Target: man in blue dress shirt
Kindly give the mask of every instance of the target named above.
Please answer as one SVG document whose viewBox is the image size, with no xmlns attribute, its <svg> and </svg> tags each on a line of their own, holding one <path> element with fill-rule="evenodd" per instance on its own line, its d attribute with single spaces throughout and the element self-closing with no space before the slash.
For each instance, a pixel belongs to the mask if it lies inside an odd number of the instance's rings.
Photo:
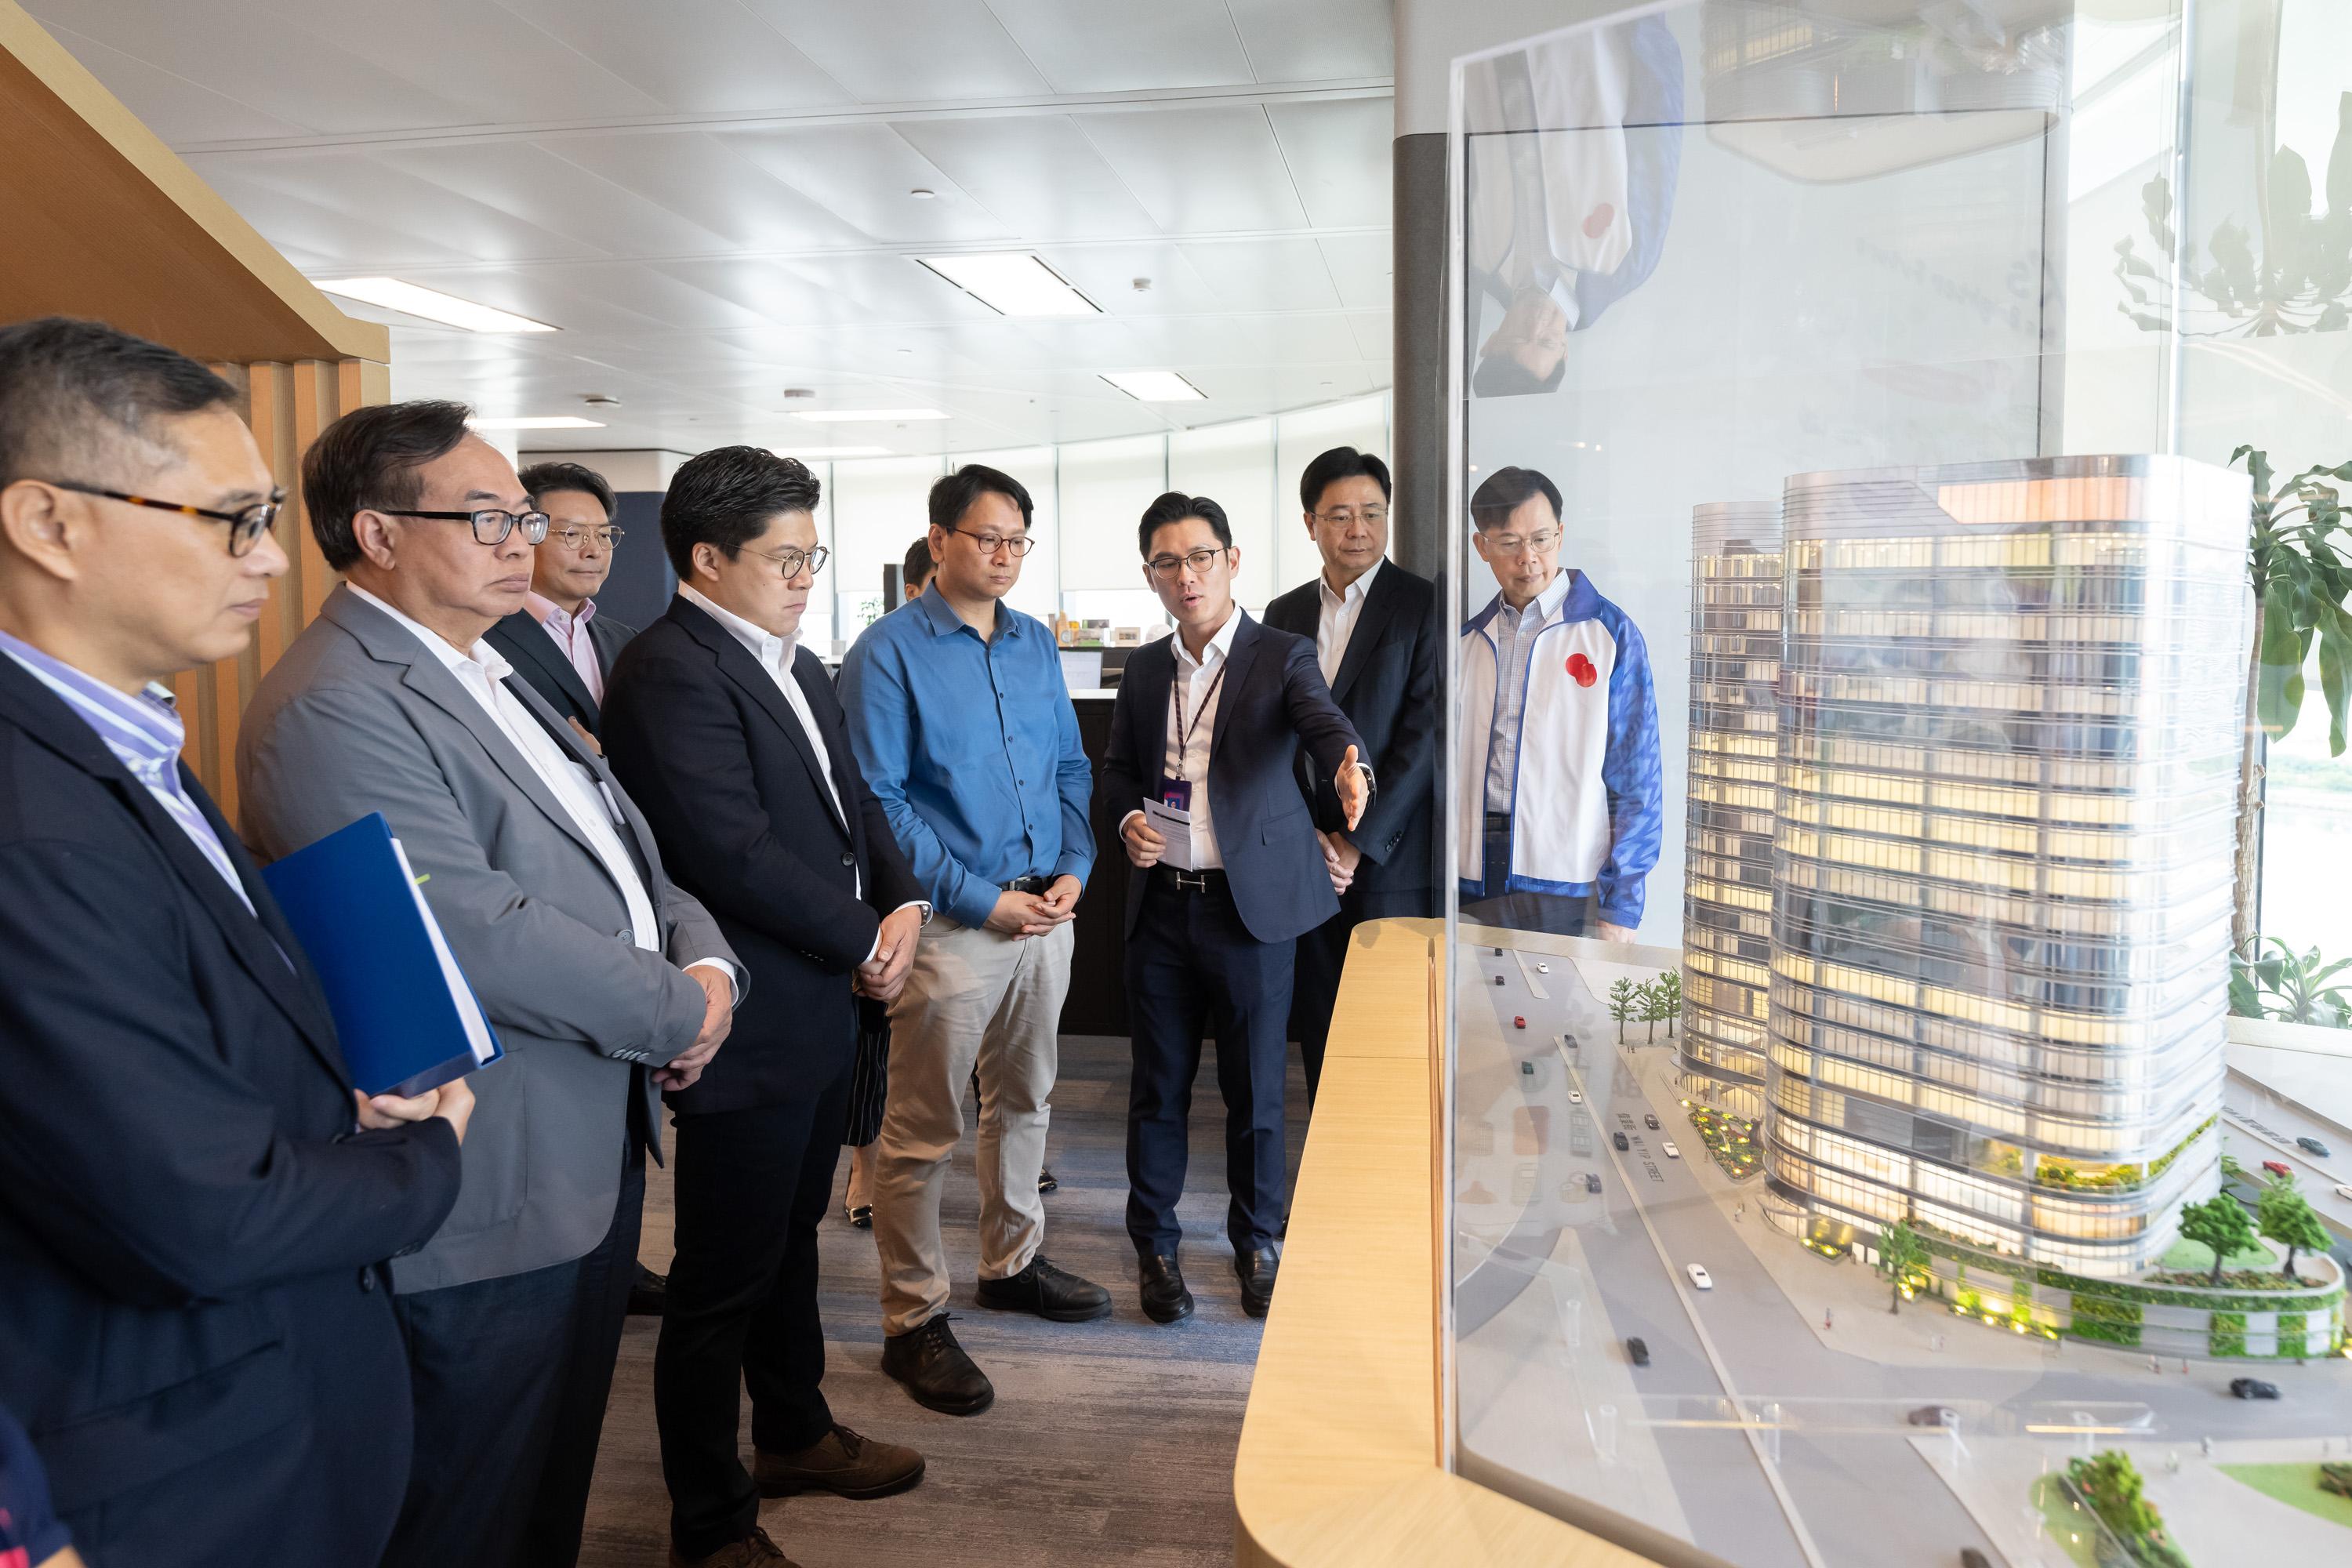
<svg viewBox="0 0 2352 1568">
<path fill-rule="evenodd" d="M 927 1407 L 965 1415 L 987 1408 L 994 1390 L 948 1329 L 949 1268 L 939 1222 L 942 1183 L 962 1131 L 962 1094 L 976 1068 L 980 1085 L 980 1305 L 1075 1322 L 1108 1314 L 1108 1291 L 1055 1267 L 1040 1254 L 1045 1215 L 1038 1191 L 1057 1061 L 1057 1025 L 1068 985 L 1075 910 L 1094 856 L 1087 812 L 1092 781 L 1052 632 L 1040 621 L 1003 605 L 1030 548 L 1031 496 L 1015 479 L 982 465 L 966 465 L 931 489 L 928 541 L 936 571 L 922 595 L 866 628 L 845 658 L 840 688 L 857 762 L 937 914 L 891 1012 L 891 1048 L 873 1218 L 882 1272 L 886 1369 Z"/>
</svg>

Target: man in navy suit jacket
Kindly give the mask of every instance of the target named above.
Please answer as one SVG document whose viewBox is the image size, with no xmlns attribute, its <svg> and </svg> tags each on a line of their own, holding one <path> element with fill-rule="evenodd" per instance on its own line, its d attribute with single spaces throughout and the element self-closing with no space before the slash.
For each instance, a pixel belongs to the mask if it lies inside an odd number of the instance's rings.
<svg viewBox="0 0 2352 1568">
<path fill-rule="evenodd" d="M 278 495 L 228 384 L 176 353 L 93 323 L 49 320 L 0 329 L 0 1404 L 24 1421 L 49 1474 L 56 1510 L 92 1563 L 215 1568 L 374 1563 L 390 1535 L 412 1465 L 411 1388 L 383 1261 L 429 1239 L 457 1199 L 460 1138 L 474 1101 L 463 1080 L 412 1100 L 356 1098 L 317 978 L 249 858 L 178 754 L 184 733 L 161 681 L 245 649 L 288 558 L 268 530 Z"/>
<path fill-rule="evenodd" d="M 1296 940 L 1339 912 L 1332 878 L 1293 767 L 1303 743 L 1319 777 L 1331 779 L 1346 827 L 1356 827 L 1370 792 L 1360 736 L 1328 695 L 1312 641 L 1260 626 L 1232 599 L 1239 557 L 1224 511 L 1214 500 L 1170 492 L 1148 508 L 1138 529 L 1145 574 L 1179 630 L 1131 656 L 1119 687 L 1098 788 L 1129 810 L 1118 829 L 1132 865 L 1125 926 L 1133 1057 L 1128 1136 L 1128 1228 L 1139 1252 L 1142 1306 L 1155 1321 L 1172 1323 L 1193 1310 L 1179 1266 L 1176 1206 L 1184 1184 L 1189 1099 L 1206 1025 L 1218 1037 L 1217 1077 L 1227 1108 L 1228 1229 L 1246 1312 L 1262 1317 L 1271 1301 L 1286 1189 L 1284 1081 Z M 1181 845 L 1151 827 L 1142 808 L 1148 798 L 1189 818 Z"/>
</svg>

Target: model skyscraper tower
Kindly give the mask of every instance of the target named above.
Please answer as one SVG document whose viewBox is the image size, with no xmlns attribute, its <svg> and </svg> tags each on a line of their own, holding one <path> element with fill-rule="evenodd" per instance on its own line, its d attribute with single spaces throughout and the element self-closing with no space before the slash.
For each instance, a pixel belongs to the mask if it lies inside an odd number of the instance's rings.
<svg viewBox="0 0 2352 1568">
<path fill-rule="evenodd" d="M 1770 954 L 1778 678 L 1781 648 L 1782 560 L 1779 506 L 1702 504 L 1694 510 L 1686 874 L 1684 931 L 1684 1021 L 1679 1051 L 1685 1093 L 1751 1120 L 1762 1112 Z"/>
<path fill-rule="evenodd" d="M 2173 458 L 2083 458 L 1794 477 L 1784 490 L 1786 591 L 1766 1155 L 1768 1213 L 1796 1227 L 1867 1232 L 1900 1217 L 1971 1244 L 2084 1275 L 2120 1276 L 2149 1264 L 2173 1240 L 2172 1214 L 2217 1183 L 2235 777 L 2248 632 L 2243 553 L 2250 489 L 2244 476 Z"/>
</svg>

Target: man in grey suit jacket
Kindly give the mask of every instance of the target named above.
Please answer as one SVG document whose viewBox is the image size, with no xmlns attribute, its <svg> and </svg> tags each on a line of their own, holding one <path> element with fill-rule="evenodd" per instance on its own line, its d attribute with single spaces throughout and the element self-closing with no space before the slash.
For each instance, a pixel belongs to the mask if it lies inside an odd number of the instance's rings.
<svg viewBox="0 0 2352 1568">
<path fill-rule="evenodd" d="M 266 858 L 283 856 L 373 810 L 386 816 L 508 1054 L 473 1079 L 478 1103 L 456 1210 L 430 1243 L 393 1268 L 417 1405 L 415 1461 L 387 1565 L 572 1563 L 636 1249 L 646 1147 L 658 1148 L 657 1089 L 691 1084 L 726 1036 L 742 973 L 708 911 L 666 879 L 649 827 L 596 754 L 481 638 L 528 591 L 530 548 L 547 528 L 506 458 L 467 431 L 463 405 L 424 402 L 357 410 L 323 432 L 304 459 L 304 499 L 326 561 L 348 578 L 257 688 L 240 732 L 237 761 L 245 835 Z"/>
</svg>

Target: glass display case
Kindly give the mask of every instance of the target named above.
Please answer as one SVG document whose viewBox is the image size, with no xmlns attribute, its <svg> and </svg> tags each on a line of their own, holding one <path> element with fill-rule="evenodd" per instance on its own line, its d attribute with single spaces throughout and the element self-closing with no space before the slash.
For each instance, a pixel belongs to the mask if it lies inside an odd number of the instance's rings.
<svg viewBox="0 0 2352 1568">
<path fill-rule="evenodd" d="M 2247 533 L 2258 479 L 2232 447 L 2289 434 L 2338 441 L 2275 464 L 2352 458 L 2352 333 L 2314 304 L 2275 330 L 2335 335 L 2288 353 L 2239 341 L 2209 319 L 2234 256 L 2239 190 L 2182 132 L 2213 118 L 2214 72 L 2272 70 L 2295 1 L 1673 0 L 1638 6 L 1559 5 L 1560 28 L 1455 62 L 1451 157 L 1447 591 L 1460 632 L 1449 670 L 1444 1389 L 1450 1462 L 1461 1474 L 1665 1563 L 1853 1568 L 1965 1561 L 2024 1565 L 2352 1561 L 2352 1367 L 2342 1352 L 2352 1180 L 2328 1146 L 2306 1041 L 2258 1041 L 2232 1014 L 2231 955 L 2286 845 L 2258 842 L 2263 761 L 2283 698 L 2347 679 L 2314 639 L 2259 637 Z M 2352 293 L 2352 89 L 2327 173 L 2294 184 L 2283 158 L 2259 159 L 2278 232 L 2312 211 L 2304 274 L 2254 270 L 2280 298 Z M 2205 358 L 2276 374 L 2214 378 Z"/>
</svg>

